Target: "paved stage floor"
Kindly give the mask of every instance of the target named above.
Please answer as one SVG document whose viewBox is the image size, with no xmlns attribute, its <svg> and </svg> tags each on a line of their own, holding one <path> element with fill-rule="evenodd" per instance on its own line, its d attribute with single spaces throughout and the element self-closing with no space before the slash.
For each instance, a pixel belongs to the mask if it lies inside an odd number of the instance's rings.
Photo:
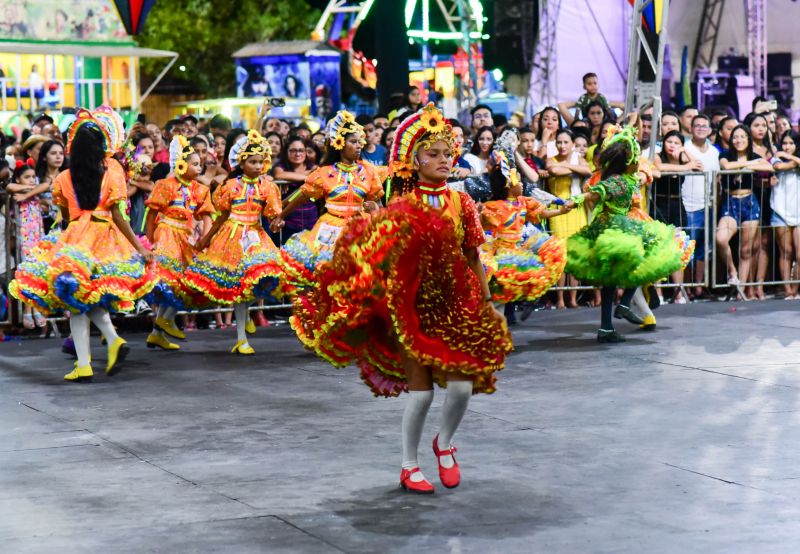
<svg viewBox="0 0 800 554">
<path fill-rule="evenodd" d="M 128 334 L 133 350 L 120 375 L 80 386 L 60 380 L 72 364 L 55 339 L 0 343 L 0 552 L 169 552 L 207 552 L 620 553 L 791 553 L 800 549 L 800 303 L 777 300 L 758 303 L 710 303 L 659 308 L 659 331 L 646 335 L 623 321 L 617 325 L 630 339 L 625 345 L 601 346 L 595 342 L 598 309 L 537 313 L 513 330 L 516 347 L 493 395 L 474 397 L 455 442 L 463 474 L 462 486 L 450 491 L 439 485 L 430 443 L 438 425 L 443 392 L 438 390 L 422 441 L 420 464 L 437 487 L 436 496 L 411 496 L 399 491 L 400 421 L 405 399 L 374 399 L 352 368 L 336 369 L 304 352 L 285 325 L 261 330 L 251 342 L 258 354 L 251 359 L 229 355 L 233 331 L 195 331 L 179 354 L 145 350 L 143 334 Z M 105 351 L 93 337 L 96 369 L 104 367 Z"/>
</svg>

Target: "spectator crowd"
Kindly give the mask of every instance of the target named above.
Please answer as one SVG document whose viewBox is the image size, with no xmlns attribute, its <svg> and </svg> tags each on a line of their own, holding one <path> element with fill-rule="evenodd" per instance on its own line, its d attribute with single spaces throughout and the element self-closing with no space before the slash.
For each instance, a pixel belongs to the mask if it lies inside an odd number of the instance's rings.
<svg viewBox="0 0 800 554">
<path fill-rule="evenodd" d="M 800 263 L 800 135 L 790 118 L 763 98 L 756 98 L 749 113 L 740 119 L 730 108 L 717 106 L 701 113 L 693 105 L 664 110 L 657 120 L 651 105 L 646 105 L 624 122 L 637 124 L 644 157 L 652 160 L 652 180 L 642 191 L 642 208 L 653 217 L 686 230 L 696 242 L 695 260 L 685 271 L 670 276 L 676 288 L 665 289 L 665 300 L 678 303 L 716 298 L 713 282 L 731 286 L 724 292 L 737 298 L 762 299 L 773 293 L 788 299 L 799 299 Z M 504 134 L 513 133 L 517 166 L 530 190 L 539 189 L 564 200 L 582 190 L 595 170 L 600 147 L 611 125 L 622 123 L 622 106 L 608 101 L 600 91 L 597 76 L 589 72 L 583 79 L 585 93 L 579 99 L 541 108 L 528 122 L 522 113 L 497 114 L 486 104 L 475 105 L 461 120 L 451 120 L 462 151 L 449 181 L 481 202 L 491 168 L 492 150 Z M 48 231 L 58 226 L 60 216 L 52 203 L 51 186 L 56 175 L 70 164 L 65 149 L 65 133 L 48 114 L 40 114 L 18 135 L 0 134 L 0 263 L 0 279 L 10 278 L 10 268 Z M 146 200 L 156 181 L 169 175 L 169 144 L 174 135 L 183 134 L 200 155 L 204 169 L 198 181 L 214 190 L 229 174 L 228 152 L 237 139 L 248 132 L 220 114 L 202 120 L 191 113 L 165 122 L 139 121 L 130 127 L 125 149 L 118 156 L 128 173 L 128 213 L 134 230 L 143 233 Z M 284 198 L 288 198 L 324 160 L 324 133 L 315 125 L 267 117 L 261 129 L 272 150 L 272 177 L 280 186 Z M 362 159 L 376 165 L 385 165 L 396 128 L 405 116 L 421 107 L 421 90 L 410 86 L 388 113 L 356 116 L 366 133 L 366 143 L 361 152 Z M 559 308 L 597 304 L 597 294 L 566 275 L 544 303 Z M 281 234 L 272 238 L 281 245 L 293 234 L 314 226 L 322 207 L 310 201 L 288 218 Z M 549 220 L 549 231 L 565 239 L 585 225 L 592 214 L 582 208 Z M 44 317 L 33 309 L 22 314 L 23 324 L 28 329 L 45 326 Z M 222 328 L 232 322 L 219 314 L 211 324 Z M 255 323 L 266 324 L 258 312 Z M 191 318 L 184 323 L 190 329 L 195 323 Z"/>
</svg>

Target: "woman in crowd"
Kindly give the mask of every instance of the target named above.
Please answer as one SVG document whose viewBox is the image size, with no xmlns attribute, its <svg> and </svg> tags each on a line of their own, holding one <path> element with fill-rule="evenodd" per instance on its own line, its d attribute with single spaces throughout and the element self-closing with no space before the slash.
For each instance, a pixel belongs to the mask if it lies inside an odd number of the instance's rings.
<svg viewBox="0 0 800 554">
<path fill-rule="evenodd" d="M 38 184 L 43 190 L 39 195 L 44 228 L 46 234 L 53 226 L 58 214 L 58 208 L 53 204 L 52 185 L 56 176 L 62 171 L 66 170 L 68 166 L 62 143 L 52 140 L 42 144 L 39 159 L 36 163 L 35 170 Z"/>
<path fill-rule="evenodd" d="M 471 176 L 476 177 L 482 176 L 488 172 L 487 166 L 492 152 L 496 136 L 492 128 L 487 126 L 479 128 L 475 135 L 470 152 L 464 155 L 464 160 L 471 166 Z"/>
<path fill-rule="evenodd" d="M 559 111 L 555 108 L 548 106 L 539 113 L 539 122 L 538 129 L 536 133 L 536 142 L 534 146 L 535 150 L 536 156 L 542 159 L 548 159 L 558 155 L 558 150 L 555 143 L 556 139 L 556 134 L 561 126 L 561 120 Z"/>
<path fill-rule="evenodd" d="M 555 134 L 557 155 L 548 159 L 546 168 L 549 175 L 548 184 L 549 192 L 558 197 L 565 200 L 580 193 L 583 180 L 592 174 L 586 161 L 574 152 L 573 133 L 566 129 L 561 129 Z M 587 217 L 585 209 L 581 207 L 559 216 L 553 217 L 550 221 L 552 231 L 555 236 L 565 241 L 587 224 Z M 557 290 L 557 309 L 577 308 L 577 290 L 568 290 L 568 297 L 565 303 L 563 290 Z M 578 284 L 571 275 L 562 274 L 558 282 L 558 286 L 574 286 Z"/>
<path fill-rule="evenodd" d="M 773 210 L 771 224 L 775 229 L 779 252 L 779 264 L 782 281 L 792 280 L 792 264 L 795 263 L 798 271 L 800 271 L 800 152 L 800 135 L 790 130 L 783 134 L 780 144 L 781 148 L 776 154 L 772 161 L 777 177 L 777 184 L 772 188 L 770 202 Z M 784 283 L 784 299 L 800 299 L 796 284 Z"/>
<path fill-rule="evenodd" d="M 772 217 L 772 210 L 769 200 L 769 190 L 771 186 L 772 172 L 760 172 L 756 177 L 755 184 L 761 210 L 758 233 L 757 246 L 757 262 L 754 282 L 758 284 L 751 288 L 756 299 L 762 300 L 766 298 L 761 284 L 766 278 L 769 267 L 769 250 L 772 234 L 770 226 Z M 770 124 L 766 116 L 761 114 L 748 117 L 750 131 L 752 139 L 752 149 L 754 153 L 768 163 L 773 157 L 775 153 L 771 138 Z"/>
<path fill-rule="evenodd" d="M 721 154 L 730 149 L 730 139 L 732 131 L 738 124 L 736 118 L 732 117 L 724 117 L 719 123 L 719 129 L 717 135 L 717 139 L 714 144 Z"/>
<path fill-rule="evenodd" d="M 307 142 L 298 137 L 293 137 L 288 140 L 279 160 L 272 171 L 276 180 L 289 182 L 282 186 L 281 194 L 284 201 L 297 191 L 306 180 L 308 176 L 317 166 L 308 159 L 307 150 L 313 143 Z M 281 245 L 285 244 L 289 238 L 300 231 L 312 229 L 318 218 L 318 212 L 316 204 L 309 200 L 297 208 L 293 213 L 286 216 L 280 236 Z"/>
<path fill-rule="evenodd" d="M 53 185 L 54 199 L 69 226 L 60 236 L 50 235 L 40 242 L 29 258 L 18 267 L 10 292 L 20 300 L 49 312 L 65 308 L 71 311 L 70 328 L 78 359 L 73 370 L 64 376 L 65 380 L 76 382 L 93 380 L 93 371 L 90 362 L 89 326 L 92 321 L 100 330 L 108 344 L 107 375 L 115 375 L 127 353 L 126 342 L 118 336 L 109 316 L 109 310 L 127 311 L 132 309 L 136 300 L 150 292 L 158 279 L 145 265 L 153 256 L 137 239 L 120 208 L 127 196 L 124 170 L 111 156 L 118 151 L 124 138 L 123 123 L 119 115 L 105 105 L 92 112 L 80 110 L 69 131 L 68 150 L 70 157 L 70 169 L 59 174 Z"/>
<path fill-rule="evenodd" d="M 751 173 L 722 175 L 721 216 L 717 227 L 716 238 L 718 251 L 727 268 L 728 284 L 738 286 L 740 280 L 750 281 L 752 257 L 758 250 L 758 227 L 761 215 L 761 207 L 754 192 L 755 184 L 755 175 Z M 731 148 L 720 156 L 720 165 L 723 170 L 747 170 L 757 172 L 772 172 L 773 168 L 768 162 L 753 152 L 750 130 L 744 125 L 739 125 L 731 132 Z M 729 242 L 740 229 L 739 248 L 739 266 L 737 271 Z M 754 298 L 750 290 L 745 290 L 749 300 Z"/>
<path fill-rule="evenodd" d="M 467 194 L 448 189 L 445 182 L 452 169 L 454 144 L 450 127 L 440 112 L 431 105 L 401 122 L 390 155 L 394 201 L 370 217 L 358 215 L 348 227 L 330 263 L 323 264 L 319 285 L 296 297 L 293 326 L 304 339 L 310 339 L 317 354 L 337 366 L 358 362 L 362 378 L 375 395 L 394 396 L 409 391 L 402 423 L 402 457 L 400 484 L 408 492 L 431 495 L 435 489 L 420 470 L 418 447 L 433 396 L 434 383 L 447 388 L 439 431 L 432 444 L 438 463 L 440 481 L 447 489 L 459 486 L 461 477 L 452 442 L 473 393 L 492 393 L 495 389 L 495 372 L 501 368 L 512 345 L 504 317 L 495 310 L 478 250 L 484 239 L 477 208 Z"/>
<path fill-rule="evenodd" d="M 702 171 L 703 167 L 702 163 L 692 159 L 684 149 L 684 136 L 678 131 L 673 130 L 667 133 L 662 139 L 662 149 L 655 159 L 655 166 L 658 172 L 671 173 L 660 177 L 654 183 L 651 196 L 650 209 L 650 215 L 656 220 L 672 225 L 676 228 L 682 228 L 687 226 L 687 216 L 683 204 L 681 193 L 681 188 L 685 177 L 673 173 Z M 673 283 L 681 286 L 684 281 L 683 271 L 677 271 L 671 276 Z M 673 298 L 674 302 L 680 304 L 685 304 L 688 300 L 678 288 Z"/>
</svg>

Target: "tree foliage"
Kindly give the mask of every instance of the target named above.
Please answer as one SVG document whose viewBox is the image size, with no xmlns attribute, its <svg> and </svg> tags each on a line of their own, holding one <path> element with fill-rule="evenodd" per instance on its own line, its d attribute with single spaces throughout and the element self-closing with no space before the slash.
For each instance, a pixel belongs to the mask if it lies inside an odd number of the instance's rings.
<svg viewBox="0 0 800 554">
<path fill-rule="evenodd" d="M 257 41 L 307 39 L 319 17 L 319 11 L 310 7 L 304 0 L 158 0 L 150 12 L 139 39 L 140 46 L 175 51 L 181 56 L 171 73 L 192 82 L 209 97 L 230 96 L 235 93 L 235 73 L 231 54 L 246 44 Z M 142 59 L 142 70 L 152 76 L 164 67 L 164 59 Z M 185 72 L 177 73 L 180 65 L 186 66 Z"/>
</svg>

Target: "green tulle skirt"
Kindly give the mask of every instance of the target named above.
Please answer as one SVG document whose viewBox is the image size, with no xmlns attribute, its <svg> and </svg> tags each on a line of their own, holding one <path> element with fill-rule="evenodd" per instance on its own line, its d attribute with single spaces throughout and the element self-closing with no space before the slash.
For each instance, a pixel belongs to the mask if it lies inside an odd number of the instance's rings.
<svg viewBox="0 0 800 554">
<path fill-rule="evenodd" d="M 656 282 L 685 267 L 690 260 L 694 249 L 694 241 L 689 240 L 683 231 L 657 221 L 641 221 L 622 215 L 602 214 L 567 240 L 568 259 L 565 271 L 585 283 L 599 286 L 634 287 Z"/>
</svg>

